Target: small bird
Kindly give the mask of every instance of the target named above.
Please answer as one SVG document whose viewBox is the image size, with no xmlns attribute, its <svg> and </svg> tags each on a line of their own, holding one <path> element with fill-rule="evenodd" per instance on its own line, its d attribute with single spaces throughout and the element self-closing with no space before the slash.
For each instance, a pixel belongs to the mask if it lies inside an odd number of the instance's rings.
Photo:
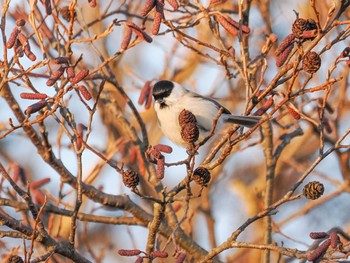
<svg viewBox="0 0 350 263">
<path fill-rule="evenodd" d="M 223 107 L 223 111 L 218 121 L 216 128 L 217 130 L 221 130 L 226 123 L 236 124 L 248 127 L 254 127 L 261 119 L 260 117 L 250 116 L 236 116 L 231 114 L 230 111 L 214 100 L 210 98 L 202 96 L 185 88 L 178 83 L 166 80 L 160 80 L 153 87 L 152 95 L 155 101 L 154 106 L 160 127 L 165 136 L 173 142 L 173 143 L 186 148 L 189 144 L 181 137 L 181 128 L 179 122 L 179 114 L 185 109 L 193 114 L 196 118 L 199 135 L 198 140 L 194 143 L 198 143 L 208 136 L 213 126 L 213 120 L 217 117 L 219 109 Z"/>
</svg>

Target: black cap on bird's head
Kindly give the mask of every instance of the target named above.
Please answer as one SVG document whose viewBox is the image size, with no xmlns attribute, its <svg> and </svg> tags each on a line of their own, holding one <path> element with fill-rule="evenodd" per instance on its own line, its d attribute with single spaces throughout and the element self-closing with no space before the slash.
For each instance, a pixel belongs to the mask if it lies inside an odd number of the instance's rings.
<svg viewBox="0 0 350 263">
<path fill-rule="evenodd" d="M 152 94 L 155 100 L 161 100 L 169 96 L 171 93 L 174 87 L 174 83 L 171 81 L 165 80 L 161 80 L 154 84 Z"/>
</svg>

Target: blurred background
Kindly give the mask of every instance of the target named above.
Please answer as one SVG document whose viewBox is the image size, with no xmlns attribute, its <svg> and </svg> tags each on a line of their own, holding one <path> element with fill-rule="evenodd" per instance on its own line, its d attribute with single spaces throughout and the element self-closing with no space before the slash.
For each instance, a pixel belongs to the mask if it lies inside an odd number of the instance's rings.
<svg viewBox="0 0 350 263">
<path fill-rule="evenodd" d="M 252 244 L 265 244 L 267 223 L 271 226 L 272 245 L 278 248 L 292 248 L 301 252 L 300 257 L 272 251 L 268 262 L 294 262 L 307 258 L 305 253 L 314 242 L 309 236 L 310 232 L 328 231 L 334 227 L 349 232 L 349 140 L 347 136 L 349 127 L 348 57 L 341 52 L 349 45 L 349 8 L 342 9 L 346 1 L 321 1 L 312 6 L 313 1 L 165 1 L 163 21 L 157 34 L 153 34 L 155 8 L 144 17 L 140 13 L 149 1 L 98 1 L 95 7 L 87 1 L 51 1 L 52 14 L 48 14 L 48 1 L 2 1 L 1 84 L 9 89 L 23 113 L 34 101 L 22 97 L 25 92 L 48 94 L 46 102 L 49 106 L 21 121 L 15 113 L 3 87 L 0 95 L 0 161 L 12 178 L 19 177 L 16 182 L 23 190 L 28 187 L 27 183 L 43 182 L 31 190 L 34 203 L 41 205 L 46 195 L 46 202 L 62 209 L 73 210 L 77 196 L 76 185 L 66 182 L 63 175 L 43 160 L 43 156 L 23 128 L 24 123 L 32 122 L 32 126 L 41 139 L 50 145 L 54 154 L 68 172 L 76 178 L 80 172 L 84 182 L 107 194 L 118 196 L 126 195 L 146 213 L 153 215 L 153 202 L 145 197 L 160 198 L 159 186 L 165 193 L 175 188 L 190 175 L 185 165 L 175 165 L 165 168 L 165 175 L 162 181 L 154 179 L 156 166 L 146 160 L 145 153 L 148 145 L 165 144 L 173 148 L 172 154 L 164 154 L 166 163 L 176 163 L 189 157 L 185 149 L 177 146 L 162 136 L 153 108 L 137 103 L 146 82 L 167 79 L 176 81 L 194 91 L 217 100 L 233 113 L 251 115 L 259 109 L 264 110 L 262 115 L 271 125 L 271 143 L 266 145 L 266 128 L 257 127 L 249 136 L 247 128 L 231 135 L 232 151 L 219 165 L 210 170 L 212 180 L 205 189 L 191 183 L 192 195 L 189 200 L 186 190 L 177 193 L 170 205 L 186 236 L 208 252 L 224 243 L 246 220 L 265 210 L 268 191 L 273 192 L 272 203 L 282 199 L 293 188 L 293 197 L 302 193 L 304 184 L 316 180 L 324 185 L 324 195 L 315 201 L 304 196 L 285 202 L 275 209 L 270 222 L 261 219 L 249 225 L 239 236 L 237 241 Z M 107 207 L 93 198 L 84 196 L 79 212 L 113 218 L 134 218 L 133 223 L 127 224 L 122 222 L 113 224 L 77 220 L 77 236 L 75 246 L 80 254 L 92 262 L 135 262 L 136 257 L 119 256 L 118 249 L 137 249 L 145 251 L 149 236 L 148 222 L 140 220 L 130 209 L 123 206 Z M 292 51 L 283 66 L 276 67 L 276 48 L 291 32 L 298 14 L 300 18 L 317 20 L 320 27 L 315 40 L 296 40 Z M 33 227 L 33 218 L 27 210 L 18 210 L 19 204 L 5 205 L 4 200 L 23 201 L 3 176 L 1 182 L 1 213 Z M 72 217 L 46 212 L 41 216 L 50 235 L 59 242 L 70 239 Z M 90 75 L 77 84 L 69 83 L 65 72 L 52 87 L 46 82 L 61 67 L 52 59 L 67 56 L 76 73 L 88 68 Z M 26 36 L 36 57 L 35 62 L 6 46 L 19 18 L 27 22 L 20 30 Z M 2 222 L 0 229 L 2 235 L 0 253 L 4 259 L 11 253 L 24 257 L 24 246 L 28 251 L 32 241 L 4 235 L 11 229 Z M 216 257 L 224 262 L 260 262 L 264 250 L 240 247 L 225 250 Z M 190 253 L 169 238 L 158 236 L 156 247 L 169 253 L 169 258 L 156 259 L 160 262 L 176 262 L 174 254 L 187 253 L 186 262 L 198 262 L 199 256 Z M 137 171 L 141 178 L 139 196 L 123 184 L 122 175 L 105 160 L 112 160 L 120 167 Z M 216 19 L 216 14 L 223 14 L 250 27 L 250 34 L 228 32 Z M 302 57 L 309 49 L 319 54 L 322 62 L 318 71 L 310 75 L 302 69 Z M 121 48 L 128 26 L 125 21 L 132 21 L 153 38 L 150 44 L 133 31 L 131 41 L 126 49 Z M 267 190 L 266 152 L 270 150 L 275 154 L 271 158 L 275 160 L 273 187 Z M 195 157 L 195 167 L 199 167 L 213 150 L 214 145 L 204 145 Z M 78 145 L 79 125 L 87 127 L 81 135 L 87 147 L 80 154 Z M 48 248 L 36 242 L 32 259 L 46 253 Z M 85 85 L 92 97 L 89 101 L 78 90 L 77 85 Z M 56 255 L 47 262 L 71 262 L 66 257 Z M 164 219 L 172 229 L 177 229 L 167 215 Z M 257 101 L 252 101 L 267 89 L 271 90 Z M 169 2 L 177 2 L 178 7 L 175 11 Z M 348 258 L 340 251 L 335 251 L 340 258 Z M 222 155 L 223 147 L 217 152 L 215 160 Z M 341 236 L 346 249 L 348 242 Z M 268 108 L 266 103 L 273 101 Z"/>
</svg>

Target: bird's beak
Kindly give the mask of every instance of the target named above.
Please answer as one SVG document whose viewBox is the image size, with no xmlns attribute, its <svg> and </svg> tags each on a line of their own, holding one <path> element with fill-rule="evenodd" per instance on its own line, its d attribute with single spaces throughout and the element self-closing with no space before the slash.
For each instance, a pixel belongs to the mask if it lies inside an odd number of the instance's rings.
<svg viewBox="0 0 350 263">
<path fill-rule="evenodd" d="M 165 103 L 164 99 L 158 99 L 155 101 L 161 105 Z"/>
</svg>

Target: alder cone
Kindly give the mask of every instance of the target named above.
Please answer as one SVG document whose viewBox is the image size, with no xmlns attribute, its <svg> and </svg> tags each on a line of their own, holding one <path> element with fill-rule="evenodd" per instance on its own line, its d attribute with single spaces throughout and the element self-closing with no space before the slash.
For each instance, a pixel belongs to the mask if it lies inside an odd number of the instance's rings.
<svg viewBox="0 0 350 263">
<path fill-rule="evenodd" d="M 138 173 L 134 171 L 129 169 L 130 170 L 127 170 L 122 173 L 122 177 L 124 185 L 129 188 L 133 188 L 132 189 L 136 188 L 139 183 L 139 177 Z"/>
<path fill-rule="evenodd" d="M 5 262 L 8 263 L 24 263 L 23 259 L 19 256 L 17 255 L 13 255 Z"/>
<path fill-rule="evenodd" d="M 316 30 L 317 30 L 317 26 L 315 20 L 313 19 L 309 19 L 299 18 L 295 20 L 292 26 L 292 31 L 296 36 L 301 37 L 305 31 Z"/>
<path fill-rule="evenodd" d="M 195 115 L 191 112 L 185 109 L 183 109 L 179 115 L 179 123 L 181 127 L 189 123 L 193 123 L 195 124 L 197 123 Z"/>
<path fill-rule="evenodd" d="M 199 130 L 196 124 L 194 123 L 189 123 L 185 125 L 184 125 L 181 130 L 181 136 L 184 141 L 191 144 L 196 142 L 198 140 L 199 136 Z"/>
<path fill-rule="evenodd" d="M 203 167 L 199 167 L 197 168 L 196 168 L 193 174 L 193 180 L 198 184 L 202 186 L 207 186 L 211 178 L 211 176 L 209 170 Z"/>
<path fill-rule="evenodd" d="M 303 70 L 311 74 L 312 74 L 318 71 L 321 65 L 321 59 L 319 55 L 315 52 L 313 51 L 309 51 L 311 52 L 306 53 L 303 58 L 302 65 Z"/>
<path fill-rule="evenodd" d="M 322 196 L 324 192 L 324 188 L 323 184 L 317 181 L 312 181 L 305 185 L 303 189 L 303 195 L 307 198 L 313 200 L 317 199 Z"/>
</svg>

